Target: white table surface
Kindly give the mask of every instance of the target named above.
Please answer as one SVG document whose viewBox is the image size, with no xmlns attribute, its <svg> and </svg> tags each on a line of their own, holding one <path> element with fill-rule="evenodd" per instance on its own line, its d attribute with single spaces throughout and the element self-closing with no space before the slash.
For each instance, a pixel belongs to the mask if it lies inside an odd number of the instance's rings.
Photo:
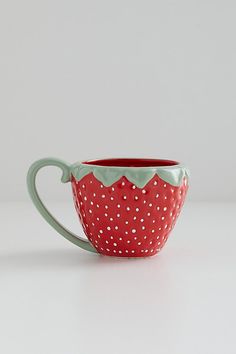
<svg viewBox="0 0 236 354">
<path fill-rule="evenodd" d="M 167 354 L 201 354 L 236 353 L 236 204 L 187 203 L 169 240 L 163 251 L 157 257 L 135 260 L 110 258 L 91 254 L 76 247 L 57 234 L 41 217 L 33 206 L 29 203 L 3 203 L 0 208 L 1 225 L 0 256 L 0 353 L 5 354 L 88 354 L 92 353 L 127 354 L 135 353 L 150 354 L 154 353 Z M 49 203 L 51 207 L 67 226 L 81 234 L 82 230 L 76 219 L 72 204 L 60 203 Z"/>
</svg>

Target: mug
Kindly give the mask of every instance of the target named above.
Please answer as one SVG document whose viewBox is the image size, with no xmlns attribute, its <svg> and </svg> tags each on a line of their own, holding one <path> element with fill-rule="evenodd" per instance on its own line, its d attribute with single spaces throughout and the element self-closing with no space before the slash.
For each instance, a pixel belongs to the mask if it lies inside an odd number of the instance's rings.
<svg viewBox="0 0 236 354">
<path fill-rule="evenodd" d="M 76 245 L 86 250 L 108 256 L 125 257 L 145 257 L 157 254 L 164 246 L 170 233 L 174 226 L 182 208 L 188 188 L 188 171 L 185 166 L 174 160 L 138 158 L 115 158 L 84 161 L 70 165 L 63 161 L 55 158 L 46 158 L 34 162 L 29 169 L 27 177 L 28 190 L 34 204 L 46 221 L 64 237 Z M 38 195 L 35 183 L 37 172 L 44 166 L 58 166 L 62 171 L 62 183 L 71 182 L 74 202 L 78 216 L 88 240 L 79 237 L 61 225 L 47 209 Z"/>
</svg>

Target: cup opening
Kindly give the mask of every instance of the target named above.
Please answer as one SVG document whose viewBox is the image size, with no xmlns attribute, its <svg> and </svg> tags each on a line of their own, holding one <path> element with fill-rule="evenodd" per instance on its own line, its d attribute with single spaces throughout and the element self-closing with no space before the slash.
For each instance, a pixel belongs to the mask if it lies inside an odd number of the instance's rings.
<svg viewBox="0 0 236 354">
<path fill-rule="evenodd" d="M 82 162 L 82 164 L 98 166 L 111 167 L 157 167 L 174 166 L 179 164 L 180 163 L 172 160 L 159 159 L 137 158 L 108 158 L 110 159 L 105 159 L 93 160 Z"/>
</svg>

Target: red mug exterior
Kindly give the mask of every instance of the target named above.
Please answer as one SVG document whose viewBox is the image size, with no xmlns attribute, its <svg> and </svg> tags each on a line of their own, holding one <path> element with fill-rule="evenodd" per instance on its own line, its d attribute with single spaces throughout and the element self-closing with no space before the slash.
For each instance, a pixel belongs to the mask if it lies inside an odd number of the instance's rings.
<svg viewBox="0 0 236 354">
<path fill-rule="evenodd" d="M 73 175 L 72 182 L 72 186 L 75 206 L 85 233 L 91 243 L 99 253 L 108 256 L 131 257 L 143 257 L 155 255 L 163 248 L 174 226 L 182 208 L 188 188 L 187 176 L 183 176 L 181 185 L 174 186 L 160 178 L 156 173 L 142 189 L 138 187 L 124 176 L 114 183 L 107 187 L 90 172 L 78 181 Z M 144 168 L 148 161 L 139 159 L 138 161 L 131 160 L 126 168 L 132 167 L 138 163 L 138 167 Z M 101 165 L 109 172 L 108 159 Z M 172 161 L 167 161 L 155 160 L 162 164 L 175 163 Z M 110 160 L 111 166 L 119 164 L 118 159 L 114 161 Z M 124 163 L 124 159 L 120 164 Z"/>
</svg>

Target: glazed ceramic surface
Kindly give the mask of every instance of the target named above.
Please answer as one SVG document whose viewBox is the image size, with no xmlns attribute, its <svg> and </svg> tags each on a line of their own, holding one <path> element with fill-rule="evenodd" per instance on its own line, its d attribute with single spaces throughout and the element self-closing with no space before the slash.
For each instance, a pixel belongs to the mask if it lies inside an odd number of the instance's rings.
<svg viewBox="0 0 236 354">
<path fill-rule="evenodd" d="M 34 203 L 42 215 L 55 229 L 70 241 L 85 249 L 108 256 L 131 257 L 143 257 L 155 255 L 162 249 L 166 242 L 170 233 L 174 226 L 182 208 L 188 188 L 188 172 L 186 168 L 177 162 L 169 160 L 143 159 L 115 159 L 97 160 L 78 163 L 69 166 L 62 161 L 55 159 L 45 159 L 35 162 L 31 167 L 28 174 L 28 189 Z M 45 207 L 39 197 L 35 185 L 35 180 L 38 169 L 48 165 L 54 165 L 59 167 L 63 170 L 62 182 L 71 182 L 75 207 L 85 233 L 89 241 L 82 240 L 62 226 L 49 212 Z"/>
</svg>

